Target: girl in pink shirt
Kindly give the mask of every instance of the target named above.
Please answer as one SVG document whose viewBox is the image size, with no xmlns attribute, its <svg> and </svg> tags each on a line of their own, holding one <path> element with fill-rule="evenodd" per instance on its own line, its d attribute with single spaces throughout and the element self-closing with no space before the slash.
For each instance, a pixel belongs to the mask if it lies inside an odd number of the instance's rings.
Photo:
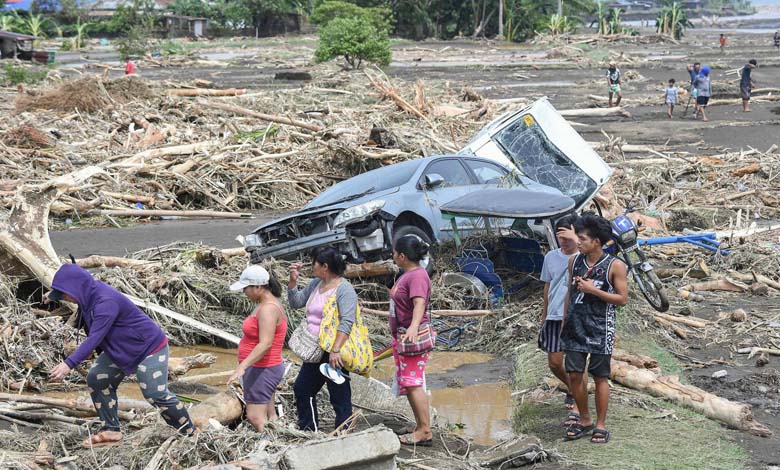
<svg viewBox="0 0 780 470">
<path fill-rule="evenodd" d="M 429 323 L 430 319 L 427 313 L 431 290 L 431 281 L 425 268 L 420 265 L 420 261 L 428 254 L 429 245 L 413 235 L 405 235 L 396 241 L 393 252 L 394 263 L 404 271 L 390 292 L 395 314 L 390 316 L 390 327 L 393 338 L 393 355 L 396 367 L 395 377 L 401 394 L 406 394 L 417 421 L 415 428 L 406 429 L 404 434 L 398 437 L 403 445 L 432 446 L 432 439 L 428 399 L 424 387 L 424 371 L 430 352 L 419 355 L 407 356 L 398 353 L 398 343 L 416 338 L 420 327 Z M 405 333 L 398 334 L 401 327 L 406 329 Z"/>
</svg>

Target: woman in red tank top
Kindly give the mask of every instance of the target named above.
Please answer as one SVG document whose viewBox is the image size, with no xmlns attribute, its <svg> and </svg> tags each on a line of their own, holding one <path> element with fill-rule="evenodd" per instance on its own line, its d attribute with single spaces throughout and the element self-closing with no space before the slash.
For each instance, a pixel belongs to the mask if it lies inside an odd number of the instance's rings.
<svg viewBox="0 0 780 470">
<path fill-rule="evenodd" d="M 238 282 L 231 285 L 230 290 L 235 292 L 242 291 L 247 298 L 258 304 L 251 314 L 246 318 L 242 326 L 243 336 L 239 344 L 238 353 L 239 365 L 228 381 L 229 384 L 242 377 L 247 419 L 261 433 L 266 422 L 277 418 L 274 406 L 274 394 L 284 375 L 284 366 L 281 354 L 287 330 L 287 319 L 282 305 L 279 301 L 282 291 L 280 283 L 261 266 L 253 265 L 243 271 Z"/>
</svg>

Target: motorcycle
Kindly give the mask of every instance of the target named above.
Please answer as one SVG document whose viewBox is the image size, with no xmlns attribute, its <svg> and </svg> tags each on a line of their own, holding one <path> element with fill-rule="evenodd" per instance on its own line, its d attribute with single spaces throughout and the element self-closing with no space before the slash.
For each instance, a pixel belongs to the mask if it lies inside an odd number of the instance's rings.
<svg viewBox="0 0 780 470">
<path fill-rule="evenodd" d="M 633 220 L 626 216 L 630 209 L 626 209 L 624 213 L 616 217 L 610 221 L 613 239 L 608 244 L 606 250 L 624 262 L 643 295 L 651 306 L 660 313 L 669 310 L 669 301 L 661 282 L 640 246 L 638 242 L 638 235 L 644 228 L 635 224 Z"/>
</svg>

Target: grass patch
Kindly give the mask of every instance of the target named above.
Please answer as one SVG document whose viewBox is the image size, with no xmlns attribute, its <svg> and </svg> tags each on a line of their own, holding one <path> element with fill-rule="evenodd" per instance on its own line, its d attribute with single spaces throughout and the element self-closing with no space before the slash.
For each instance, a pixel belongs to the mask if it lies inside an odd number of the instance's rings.
<svg viewBox="0 0 780 470">
<path fill-rule="evenodd" d="M 661 367 L 662 373 L 666 375 L 679 373 L 683 370 L 676 357 L 667 349 L 660 345 L 641 327 L 648 317 L 639 313 L 637 302 L 643 302 L 645 299 L 632 299 L 628 305 L 619 309 L 616 316 L 617 339 L 619 348 L 633 353 L 646 355 L 656 359 Z"/>
<path fill-rule="evenodd" d="M 591 445 L 588 437 L 569 442 L 562 441 L 564 430 L 560 423 L 566 414 L 559 400 L 552 404 L 540 403 L 527 403 L 518 407 L 513 420 L 516 431 L 535 435 L 541 439 L 547 448 L 555 448 L 564 455 L 568 461 L 579 466 L 592 468 L 639 469 L 708 469 L 727 470 L 744 468 L 747 456 L 744 450 L 726 437 L 726 432 L 716 423 L 698 414 L 662 400 L 649 397 L 643 398 L 644 404 L 656 409 L 649 410 L 614 399 L 613 394 L 607 421 L 608 427 L 613 436 L 607 445 Z M 657 410 L 671 410 L 677 419 L 672 417 L 658 418 L 663 414 Z"/>
</svg>

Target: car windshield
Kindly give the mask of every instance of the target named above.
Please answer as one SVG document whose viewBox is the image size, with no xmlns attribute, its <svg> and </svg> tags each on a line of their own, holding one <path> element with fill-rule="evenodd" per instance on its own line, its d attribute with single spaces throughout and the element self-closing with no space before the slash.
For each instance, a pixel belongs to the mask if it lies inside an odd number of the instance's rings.
<svg viewBox="0 0 780 470">
<path fill-rule="evenodd" d="M 379 192 L 399 186 L 409 181 L 420 164 L 420 160 L 412 160 L 363 173 L 333 186 L 309 202 L 303 209 L 312 209 L 350 200 L 374 192 Z"/>
<path fill-rule="evenodd" d="M 503 150 L 515 163 L 525 175 L 542 184 L 556 188 L 566 195 L 572 198 L 579 205 L 594 193 L 597 187 L 596 183 L 553 144 L 538 125 L 529 126 L 522 120 L 517 120 L 494 136 L 494 139 Z"/>
</svg>

